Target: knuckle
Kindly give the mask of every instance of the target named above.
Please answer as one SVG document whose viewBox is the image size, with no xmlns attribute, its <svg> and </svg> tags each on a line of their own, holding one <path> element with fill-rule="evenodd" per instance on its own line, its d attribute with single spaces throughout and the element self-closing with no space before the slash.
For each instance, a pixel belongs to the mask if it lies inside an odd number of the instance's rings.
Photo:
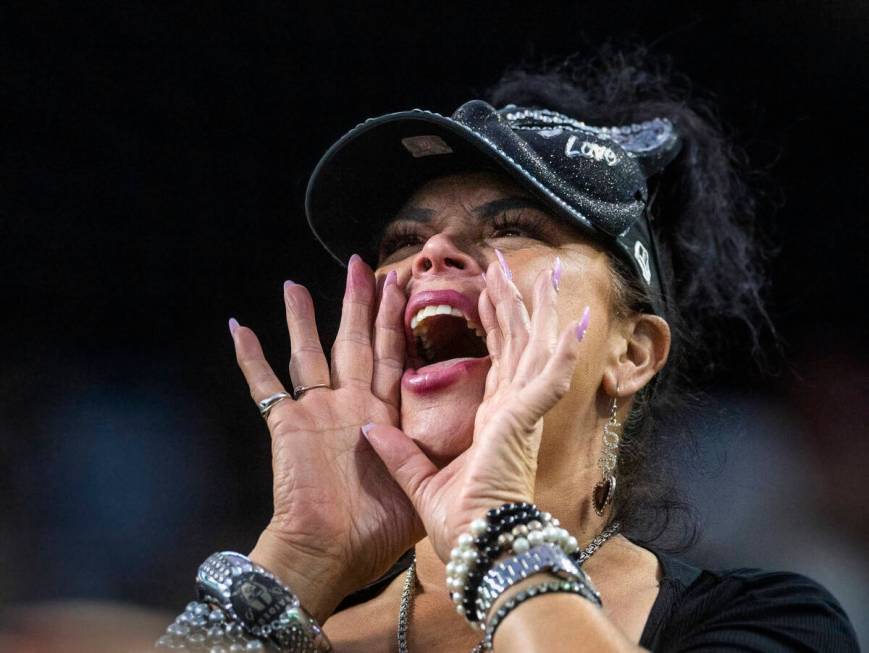
<svg viewBox="0 0 869 653">
<path fill-rule="evenodd" d="M 376 359 L 375 363 L 379 366 L 384 366 L 391 369 L 399 371 L 403 371 L 404 367 L 403 361 L 397 357 L 393 356 L 384 356 Z"/>
<path fill-rule="evenodd" d="M 371 341 L 368 333 L 364 331 L 355 329 L 351 329 L 340 335 L 338 339 L 339 343 L 346 345 L 369 346 Z"/>
<path fill-rule="evenodd" d="M 403 326 L 396 320 L 389 316 L 385 315 L 381 312 L 378 316 L 376 322 L 376 327 L 380 330 L 391 332 L 404 336 L 404 331 Z"/>
<path fill-rule="evenodd" d="M 552 387 L 557 397 L 561 397 L 565 395 L 569 390 L 571 386 L 571 377 L 563 377 L 555 381 Z"/>
<path fill-rule="evenodd" d="M 299 357 L 301 358 L 309 356 L 318 356 L 323 354 L 322 348 L 318 345 L 320 344 L 315 345 L 312 343 L 294 347 L 292 347 L 292 357 Z"/>
</svg>

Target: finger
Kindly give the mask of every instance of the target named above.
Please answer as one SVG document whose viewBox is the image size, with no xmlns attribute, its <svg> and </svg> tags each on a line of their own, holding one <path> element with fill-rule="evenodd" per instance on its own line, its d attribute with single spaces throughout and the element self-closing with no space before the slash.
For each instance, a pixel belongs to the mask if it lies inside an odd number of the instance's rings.
<svg viewBox="0 0 869 653">
<path fill-rule="evenodd" d="M 284 285 L 284 296 L 287 324 L 291 348 L 291 354 L 289 368 L 292 385 L 296 387 L 302 385 L 307 386 L 324 383 L 328 384 L 330 380 L 329 368 L 321 344 L 316 323 L 314 305 L 309 291 L 303 286 L 287 281 Z"/>
<path fill-rule="evenodd" d="M 502 336 L 496 313 L 495 308 L 488 290 L 484 289 L 481 293 L 478 302 L 478 310 L 482 326 L 486 335 L 486 343 L 489 355 L 491 357 L 493 365 L 499 361 L 502 351 Z"/>
<path fill-rule="evenodd" d="M 400 381 L 404 370 L 406 341 L 403 320 L 403 316 L 406 299 L 404 292 L 398 287 L 396 270 L 392 270 L 387 275 L 383 287 L 382 296 L 375 324 L 373 364 L 372 392 L 376 397 L 398 409 L 400 400 Z"/>
<path fill-rule="evenodd" d="M 494 262 L 490 266 L 491 277 L 487 274 L 487 280 L 491 280 L 487 287 L 490 291 L 502 335 L 501 376 L 502 382 L 511 381 L 514 377 L 518 363 L 527 345 L 530 329 L 530 319 L 519 290 L 507 276 L 501 264 Z"/>
<path fill-rule="evenodd" d="M 537 375 L 545 366 L 554 353 L 559 336 L 558 317 L 556 306 L 556 291 L 552 282 L 552 270 L 546 269 L 540 272 L 535 281 L 533 292 L 533 310 L 528 344 L 523 354 L 516 372 L 517 378 L 529 379 Z"/>
<path fill-rule="evenodd" d="M 252 330 L 239 325 L 233 318 L 230 322 L 230 329 L 234 344 L 237 362 L 248 385 L 251 396 L 256 403 L 278 392 L 285 392 L 284 388 L 265 358 L 258 338 Z"/>
<path fill-rule="evenodd" d="M 412 440 L 400 429 L 387 425 L 366 424 L 362 429 L 363 434 L 381 459 L 392 477 L 405 493 L 420 516 L 425 515 L 425 489 L 430 479 L 437 474 L 438 469 Z"/>
<path fill-rule="evenodd" d="M 485 288 L 481 293 L 478 302 L 478 311 L 486 337 L 486 344 L 491 363 L 490 369 L 486 377 L 484 392 L 484 400 L 491 396 L 498 387 L 500 370 L 499 366 L 502 344 L 501 332 L 497 320 L 495 309 L 488 292 Z"/>
<path fill-rule="evenodd" d="M 561 334 L 555 352 L 539 375 L 524 387 L 521 398 L 530 413 L 536 414 L 538 420 L 568 392 L 579 358 L 581 343 L 590 325 L 590 314 L 587 306 L 581 320 L 573 322 Z"/>
<path fill-rule="evenodd" d="M 337 388 L 355 384 L 370 388 L 373 368 L 373 359 L 371 335 L 374 311 L 374 278 L 370 267 L 356 254 L 351 257 L 348 267 L 347 279 L 342 307 L 342 314 L 338 333 L 332 351 L 332 387 Z"/>
</svg>

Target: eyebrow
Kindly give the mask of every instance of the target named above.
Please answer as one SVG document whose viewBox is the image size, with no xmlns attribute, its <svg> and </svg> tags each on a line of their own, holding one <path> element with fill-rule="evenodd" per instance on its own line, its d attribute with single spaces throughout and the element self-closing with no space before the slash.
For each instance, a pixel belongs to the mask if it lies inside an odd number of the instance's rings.
<svg viewBox="0 0 869 653">
<path fill-rule="evenodd" d="M 395 220 L 407 220 L 416 222 L 429 223 L 436 213 L 436 210 L 418 207 L 404 207 L 396 216 Z"/>
<path fill-rule="evenodd" d="M 540 202 L 532 198 L 523 196 L 517 196 L 495 199 L 471 210 L 480 220 L 487 220 L 507 210 L 528 208 L 540 210 L 545 210 Z M 436 216 L 436 210 L 412 206 L 403 208 L 396 216 L 396 220 L 406 220 L 424 223 L 429 223 Z"/>
<path fill-rule="evenodd" d="M 497 199 L 487 203 L 473 209 L 473 212 L 482 219 L 489 219 L 507 210 L 529 208 L 534 209 L 543 210 L 542 204 L 531 197 L 520 196 Z"/>
</svg>

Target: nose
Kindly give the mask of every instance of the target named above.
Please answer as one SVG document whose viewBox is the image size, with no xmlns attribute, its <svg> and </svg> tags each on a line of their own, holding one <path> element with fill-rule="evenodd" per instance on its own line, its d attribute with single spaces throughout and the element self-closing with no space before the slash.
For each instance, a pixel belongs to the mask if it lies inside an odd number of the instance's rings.
<svg viewBox="0 0 869 653">
<path fill-rule="evenodd" d="M 475 275 L 479 274 L 482 270 L 480 266 L 474 258 L 461 249 L 449 235 L 444 233 L 438 233 L 428 239 L 424 246 L 415 257 L 412 267 L 413 275 L 418 276 L 426 273 L 439 274 L 454 272 L 467 273 Z"/>
</svg>

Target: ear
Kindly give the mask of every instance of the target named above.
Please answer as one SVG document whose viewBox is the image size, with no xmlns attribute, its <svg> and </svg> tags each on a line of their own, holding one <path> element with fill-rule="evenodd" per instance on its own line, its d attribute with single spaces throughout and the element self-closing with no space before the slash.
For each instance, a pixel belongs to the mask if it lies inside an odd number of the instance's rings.
<svg viewBox="0 0 869 653">
<path fill-rule="evenodd" d="M 639 313 L 628 320 L 625 327 L 622 350 L 604 373 L 603 384 L 605 392 L 612 397 L 632 396 L 646 385 L 665 364 L 669 354 L 671 339 L 669 324 L 659 316 L 643 313 Z"/>
</svg>

